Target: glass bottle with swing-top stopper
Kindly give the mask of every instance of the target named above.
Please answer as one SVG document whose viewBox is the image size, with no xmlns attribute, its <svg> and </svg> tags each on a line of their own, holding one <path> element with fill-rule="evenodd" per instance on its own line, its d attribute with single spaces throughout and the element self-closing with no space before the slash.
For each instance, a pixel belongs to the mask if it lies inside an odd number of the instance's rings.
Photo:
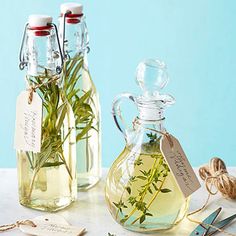
<svg viewBox="0 0 236 236">
<path fill-rule="evenodd" d="M 79 190 L 86 190 L 92 187 L 100 180 L 101 174 L 101 141 L 100 118 L 100 107 L 98 94 L 95 86 L 93 82 L 89 71 L 87 59 L 87 54 L 89 50 L 89 41 L 86 23 L 82 5 L 75 3 L 66 3 L 61 5 L 61 15 L 59 21 L 60 25 L 59 29 L 60 33 L 60 39 L 65 60 L 63 70 L 63 74 L 62 89 L 72 108 L 75 116 L 76 132 L 76 145 L 77 165 L 78 187 Z"/>
<path fill-rule="evenodd" d="M 29 93 L 29 103 L 25 109 L 24 132 L 29 132 L 25 129 L 30 126 L 26 121 L 37 122 L 29 116 L 34 114 L 27 113 L 27 109 L 32 111 L 34 103 L 38 98 L 41 102 L 42 117 L 41 121 L 40 150 L 34 151 L 24 150 L 24 147 L 17 150 L 17 162 L 19 189 L 19 199 L 21 204 L 27 207 L 45 211 L 56 211 L 66 207 L 77 199 L 76 177 L 75 129 L 74 118 L 71 107 L 63 95 L 60 91 L 60 77 L 62 58 L 56 26 L 52 22 L 52 17 L 41 15 L 31 15 L 26 26 L 21 48 L 20 59 L 20 69 L 27 68 L 26 82 Z M 35 128 L 32 122 L 32 135 Z M 32 139 L 24 141 L 33 143 Z M 29 136 L 25 133 L 24 138 Z M 22 105 L 17 103 L 17 107 Z"/>
</svg>

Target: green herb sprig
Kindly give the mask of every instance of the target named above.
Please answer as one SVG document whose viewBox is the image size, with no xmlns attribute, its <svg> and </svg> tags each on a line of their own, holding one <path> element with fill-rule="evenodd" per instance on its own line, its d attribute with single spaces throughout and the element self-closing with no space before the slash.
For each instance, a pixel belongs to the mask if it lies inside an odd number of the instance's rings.
<svg viewBox="0 0 236 236">
<path fill-rule="evenodd" d="M 151 133 L 146 135 L 149 139 L 148 147 L 152 150 L 155 150 L 151 156 L 153 159 L 153 164 L 151 168 L 147 170 L 139 169 L 139 175 L 130 176 L 129 180 L 127 184 L 124 188 L 124 191 L 118 203 L 112 202 L 117 209 L 116 214 L 116 218 L 118 218 L 119 213 L 124 216 L 120 221 L 121 224 L 125 224 L 138 210 L 139 215 L 136 219 L 131 222 L 131 224 L 135 224 L 138 220 L 141 225 L 148 217 L 152 217 L 154 215 L 149 211 L 150 207 L 153 203 L 158 195 L 158 194 L 162 193 L 166 194 L 172 191 L 171 190 L 163 187 L 164 184 L 170 170 L 168 166 L 164 161 L 164 159 L 159 149 L 159 144 L 160 138 L 157 138 L 157 135 Z M 132 184 L 137 181 L 142 181 L 143 183 L 138 191 L 138 195 L 132 195 Z M 134 167 L 142 167 L 144 160 L 139 156 L 134 163 Z M 129 203 L 132 209 L 129 213 L 124 215 L 125 210 L 128 206 Z M 124 193 L 125 191 L 129 196 L 126 204 L 123 199 Z M 144 201 L 147 194 L 153 195 L 149 202 Z"/>
<path fill-rule="evenodd" d="M 33 172 L 33 176 L 31 181 L 30 188 L 28 194 L 28 199 L 30 199 L 33 190 L 36 177 L 41 168 L 57 167 L 63 165 L 64 165 L 70 178 L 73 179 L 72 172 L 69 167 L 64 156 L 63 148 L 63 144 L 65 143 L 74 127 L 70 127 L 67 134 L 62 136 L 62 129 L 64 121 L 69 114 L 69 103 L 65 100 L 61 100 L 61 91 L 58 84 L 58 80 L 51 76 L 49 72 L 46 68 L 45 73 L 39 76 L 29 77 L 27 78 L 29 85 L 36 88 L 43 101 L 44 117 L 43 116 L 42 126 L 41 149 L 40 153 L 26 152 L 27 157 L 31 168 Z"/>
<path fill-rule="evenodd" d="M 87 75 L 90 77 L 89 71 L 87 69 L 84 65 L 84 59 L 83 55 L 79 55 L 67 60 L 64 64 L 62 80 L 63 82 L 63 91 L 65 96 L 69 102 L 71 106 L 75 116 L 76 130 L 76 141 L 78 142 L 83 139 L 87 139 L 91 137 L 88 134 L 91 129 L 98 131 L 97 127 L 94 125 L 96 118 L 94 114 L 93 107 L 94 103 L 93 96 L 93 90 L 89 89 L 88 91 L 84 91 L 79 85 L 81 78 L 82 80 L 83 71 L 86 71 Z"/>
</svg>

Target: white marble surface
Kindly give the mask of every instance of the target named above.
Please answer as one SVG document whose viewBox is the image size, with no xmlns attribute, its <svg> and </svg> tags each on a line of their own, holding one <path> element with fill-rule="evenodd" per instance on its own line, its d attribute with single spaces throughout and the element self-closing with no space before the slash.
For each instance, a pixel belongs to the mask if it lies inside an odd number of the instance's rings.
<svg viewBox="0 0 236 236">
<path fill-rule="evenodd" d="M 128 236 L 141 235 L 141 234 L 130 232 L 124 229 L 114 221 L 107 209 L 105 204 L 104 193 L 104 181 L 107 170 L 104 170 L 103 180 L 94 188 L 87 192 L 78 193 L 78 201 L 68 208 L 56 214 L 63 216 L 70 224 L 86 227 L 88 236 L 107 236 L 109 232 L 118 236 Z M 12 223 L 22 219 L 31 219 L 37 216 L 47 214 L 45 213 L 25 208 L 18 203 L 17 182 L 16 173 L 16 169 L 0 169 L 0 181 L 1 185 L 0 192 L 0 225 Z M 236 201 L 225 200 L 219 194 L 211 198 L 208 208 L 202 213 L 193 217 L 196 219 L 202 219 L 216 209 L 221 206 L 223 207 L 223 211 L 220 215 L 219 219 L 221 219 L 236 213 Z M 163 236 L 168 235 L 188 236 L 192 230 L 197 226 L 185 219 L 177 226 L 173 230 L 151 235 L 159 235 Z M 203 187 L 192 196 L 190 210 L 198 208 L 206 201 L 207 193 Z M 24 236 L 17 228 L 8 232 L 1 233 L 1 236 Z M 230 233 L 236 233 L 236 221 L 226 228 Z M 236 176 L 236 168 L 229 168 L 230 173 Z M 223 235 L 221 232 L 216 235 Z"/>
</svg>

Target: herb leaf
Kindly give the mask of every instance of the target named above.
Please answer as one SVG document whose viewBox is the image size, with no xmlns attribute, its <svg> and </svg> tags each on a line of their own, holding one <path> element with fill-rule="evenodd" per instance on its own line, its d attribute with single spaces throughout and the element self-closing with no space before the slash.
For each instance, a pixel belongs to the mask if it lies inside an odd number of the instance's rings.
<svg viewBox="0 0 236 236">
<path fill-rule="evenodd" d="M 171 192 L 171 190 L 166 188 L 159 190 L 163 193 L 167 193 Z"/>
</svg>

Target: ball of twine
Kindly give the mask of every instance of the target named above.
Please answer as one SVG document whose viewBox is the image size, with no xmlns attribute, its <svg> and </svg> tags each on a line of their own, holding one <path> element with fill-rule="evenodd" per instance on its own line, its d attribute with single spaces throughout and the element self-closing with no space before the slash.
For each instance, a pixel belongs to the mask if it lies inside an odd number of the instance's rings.
<svg viewBox="0 0 236 236">
<path fill-rule="evenodd" d="M 236 199 L 236 177 L 229 175 L 225 164 L 224 161 L 219 158 L 211 158 L 210 163 L 206 165 L 201 167 L 199 170 L 199 174 L 201 178 L 205 181 L 206 187 L 209 193 L 213 195 L 215 195 L 218 191 L 221 192 L 224 197 L 230 199 Z M 216 189 L 216 193 L 211 190 L 212 185 L 214 185 Z"/>
</svg>

